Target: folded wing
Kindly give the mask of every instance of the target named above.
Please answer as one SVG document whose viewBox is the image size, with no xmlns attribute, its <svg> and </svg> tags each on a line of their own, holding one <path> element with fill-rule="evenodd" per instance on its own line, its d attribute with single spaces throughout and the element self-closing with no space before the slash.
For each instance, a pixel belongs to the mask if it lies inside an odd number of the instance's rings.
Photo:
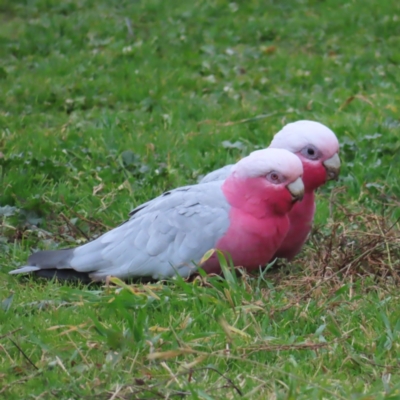
<svg viewBox="0 0 400 400">
<path fill-rule="evenodd" d="M 28 260 L 28 265 L 11 273 L 33 272 L 42 275 L 39 271 L 52 269 L 61 270 L 73 270 L 79 273 L 86 273 L 94 280 L 102 280 L 109 275 L 125 278 L 136 277 L 169 277 L 178 273 L 183 276 L 189 276 L 206 251 L 213 248 L 229 227 L 229 206 L 221 190 L 221 182 L 213 182 L 206 185 L 197 185 L 174 190 L 147 203 L 146 207 L 140 206 L 132 211 L 130 219 L 124 223 L 93 241 L 76 248 L 57 251 L 43 251 L 33 254 Z"/>
</svg>

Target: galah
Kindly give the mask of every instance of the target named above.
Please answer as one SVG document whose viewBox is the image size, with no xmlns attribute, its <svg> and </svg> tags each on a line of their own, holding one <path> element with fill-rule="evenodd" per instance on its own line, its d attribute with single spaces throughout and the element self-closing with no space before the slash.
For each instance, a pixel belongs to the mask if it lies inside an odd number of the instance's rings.
<svg viewBox="0 0 400 400">
<path fill-rule="evenodd" d="M 289 229 L 288 213 L 295 202 L 303 197 L 304 187 L 301 177 L 303 169 L 300 159 L 288 151 L 280 149 L 265 149 L 244 158 L 232 167 L 229 175 L 225 180 L 183 187 L 167 192 L 133 211 L 129 220 L 91 242 L 75 248 L 52 251 L 40 251 L 31 255 L 25 267 L 9 272 L 14 274 L 31 272 L 44 277 L 57 276 L 61 279 L 77 277 L 83 280 L 86 276 L 95 281 L 103 280 L 110 275 L 124 279 L 128 278 L 149 277 L 156 279 L 171 277 L 177 274 L 187 278 L 200 265 L 207 272 L 221 272 L 218 258 L 215 253 L 201 264 L 202 258 L 208 250 L 217 249 L 231 256 L 234 264 L 250 270 L 263 266 L 275 253 Z"/>
<path fill-rule="evenodd" d="M 305 194 L 303 200 L 294 205 L 289 214 L 290 228 L 288 233 L 274 257 L 285 258 L 290 260 L 299 253 L 310 233 L 315 212 L 315 201 L 314 190 L 325 184 L 327 180 L 337 179 L 340 171 L 339 144 L 337 137 L 331 130 L 324 125 L 315 121 L 301 120 L 284 126 L 274 137 L 269 148 L 279 148 L 288 150 L 298 156 L 302 162 L 304 171 L 303 179 L 305 187 Z M 205 183 L 223 179 L 229 175 L 232 165 L 227 165 L 206 175 L 199 183 Z"/>
</svg>

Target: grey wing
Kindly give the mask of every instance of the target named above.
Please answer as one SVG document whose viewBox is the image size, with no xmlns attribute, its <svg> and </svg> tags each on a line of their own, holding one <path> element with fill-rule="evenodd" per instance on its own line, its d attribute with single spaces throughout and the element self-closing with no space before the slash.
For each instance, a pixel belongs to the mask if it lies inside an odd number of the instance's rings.
<svg viewBox="0 0 400 400">
<path fill-rule="evenodd" d="M 101 268 L 90 274 L 94 279 L 102 279 L 109 275 L 117 276 L 122 278 L 150 276 L 154 278 L 169 277 L 177 273 L 187 277 L 194 268 L 194 263 L 198 263 L 206 251 L 214 247 L 218 241 L 226 232 L 229 226 L 229 205 L 224 198 L 219 183 L 208 184 L 206 189 L 198 190 L 198 185 L 181 191 L 174 191 L 168 196 L 160 199 L 149 206 L 136 212 L 128 222 L 100 237 L 102 248 L 101 252 L 102 264 Z M 71 261 L 71 265 L 78 271 L 82 271 L 80 267 L 85 265 L 85 271 L 90 270 L 94 265 L 89 266 L 86 260 L 87 254 L 83 246 L 75 251 L 77 258 Z"/>
<path fill-rule="evenodd" d="M 93 280 L 101 280 L 110 274 L 121 278 L 140 277 L 169 277 L 178 273 L 183 276 L 189 276 L 206 251 L 214 247 L 218 241 L 226 232 L 229 226 L 229 206 L 222 192 L 220 183 L 216 182 L 205 185 L 196 185 L 181 191 L 177 190 L 163 198 L 158 198 L 151 205 L 136 211 L 128 221 L 91 242 L 74 249 L 48 252 L 39 252 L 32 255 L 28 261 L 30 265 L 14 272 L 28 272 L 54 268 L 64 270 L 72 269 L 81 273 L 88 273 Z"/>
<path fill-rule="evenodd" d="M 228 177 L 234 164 L 230 164 L 223 167 L 208 174 L 198 181 L 198 185 L 199 184 L 214 182 L 224 180 Z M 161 199 L 172 194 L 173 193 L 181 191 L 186 191 L 193 186 L 186 186 L 174 190 L 168 191 L 157 197 L 145 203 L 144 203 L 130 211 L 129 215 L 130 217 L 147 207 L 156 203 Z"/>
<path fill-rule="evenodd" d="M 234 164 L 230 164 L 223 167 L 208 174 L 198 181 L 198 185 L 199 184 L 214 182 L 225 180 L 229 175 Z M 157 197 L 147 202 L 140 205 L 129 212 L 129 216 L 131 217 L 138 212 L 151 205 L 157 204 L 161 199 L 172 194 L 177 192 L 186 191 L 194 186 L 186 186 L 179 188 L 169 191 L 168 191 Z"/>
<path fill-rule="evenodd" d="M 209 182 L 225 180 L 229 175 L 233 166 L 233 164 L 229 165 L 227 165 L 217 170 L 213 171 L 202 178 L 198 183 L 209 183 Z"/>
<path fill-rule="evenodd" d="M 128 215 L 131 217 L 135 214 L 147 207 L 151 205 L 156 205 L 166 197 L 172 194 L 173 193 L 180 192 L 184 192 L 189 190 L 194 186 L 185 186 L 176 189 L 165 192 L 159 196 L 142 204 L 139 206 L 131 210 Z"/>
</svg>

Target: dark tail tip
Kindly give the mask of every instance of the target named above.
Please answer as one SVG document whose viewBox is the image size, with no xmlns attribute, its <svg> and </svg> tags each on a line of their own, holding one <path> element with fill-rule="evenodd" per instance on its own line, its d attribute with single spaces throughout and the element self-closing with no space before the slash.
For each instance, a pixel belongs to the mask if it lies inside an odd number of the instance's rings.
<svg viewBox="0 0 400 400">
<path fill-rule="evenodd" d="M 60 270 L 54 269 L 46 269 L 42 270 L 34 271 L 34 275 L 42 278 L 51 279 L 55 278 L 62 282 L 72 282 L 91 283 L 92 279 L 90 278 L 88 273 L 78 272 L 71 269 Z"/>
</svg>

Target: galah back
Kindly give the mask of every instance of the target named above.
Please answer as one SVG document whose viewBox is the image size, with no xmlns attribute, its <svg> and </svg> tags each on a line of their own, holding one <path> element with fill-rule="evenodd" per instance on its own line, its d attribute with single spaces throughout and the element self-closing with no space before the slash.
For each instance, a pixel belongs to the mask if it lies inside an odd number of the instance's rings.
<svg viewBox="0 0 400 400">
<path fill-rule="evenodd" d="M 87 277 L 95 281 L 103 280 L 110 275 L 124 279 L 129 278 L 150 277 L 156 279 L 171 277 L 177 274 L 186 277 L 195 272 L 207 250 L 217 249 L 231 256 L 234 264 L 251 270 L 266 264 L 279 247 L 289 228 L 288 214 L 294 203 L 303 196 L 304 188 L 301 178 L 303 171 L 301 160 L 293 154 L 283 149 L 265 149 L 242 159 L 232 167 L 229 175 L 225 180 L 179 188 L 168 192 L 132 211 L 130 219 L 123 224 L 86 244 L 75 248 L 56 251 L 40 251 L 31 255 L 26 266 L 10 272 L 11 274 L 30 273 L 49 278 L 57 275 L 60 279 L 77 277 L 83 281 Z M 219 262 L 215 254 L 200 265 L 207 272 L 220 272 Z"/>
<path fill-rule="evenodd" d="M 304 171 L 303 178 L 305 189 L 305 194 L 303 200 L 295 204 L 289 214 L 290 228 L 286 237 L 273 257 L 285 258 L 290 260 L 299 253 L 310 233 L 315 212 L 315 201 L 314 190 L 325 184 L 327 180 L 336 179 L 340 173 L 339 143 L 335 134 L 323 124 L 313 121 L 304 120 L 288 124 L 274 136 L 269 148 L 278 148 L 285 149 L 295 154 L 301 159 Z M 223 179 L 228 176 L 233 165 L 227 165 L 206 175 L 199 183 L 206 183 Z"/>
</svg>

